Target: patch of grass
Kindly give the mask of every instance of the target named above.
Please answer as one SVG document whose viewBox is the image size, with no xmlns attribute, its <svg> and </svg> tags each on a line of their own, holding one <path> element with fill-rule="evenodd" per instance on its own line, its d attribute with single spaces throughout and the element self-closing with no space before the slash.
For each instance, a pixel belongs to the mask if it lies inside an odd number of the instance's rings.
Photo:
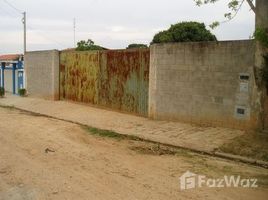
<svg viewBox="0 0 268 200">
<path fill-rule="evenodd" d="M 186 150 L 178 148 L 174 148 L 169 146 L 167 146 L 154 142 L 145 140 L 140 138 L 136 136 L 119 134 L 119 133 L 109 130 L 105 130 L 92 127 L 90 127 L 82 125 L 81 127 L 85 130 L 90 134 L 95 135 L 101 137 L 105 137 L 120 140 L 125 140 L 138 141 L 142 142 L 135 146 L 132 145 L 128 148 L 130 149 L 137 152 L 142 154 L 155 155 L 176 155 L 185 157 L 189 158 L 193 158 L 194 154 Z"/>
<path fill-rule="evenodd" d="M 21 88 L 23 89 L 19 89 L 18 92 L 21 97 L 25 97 L 27 92 L 25 88 Z"/>
<path fill-rule="evenodd" d="M 1 108 L 13 110 L 16 108 L 14 106 L 0 105 Z"/>
<path fill-rule="evenodd" d="M 176 151 L 174 151 L 169 148 L 163 147 L 159 145 L 155 144 L 154 145 L 150 145 L 149 147 L 149 145 L 139 146 L 134 146 L 130 147 L 130 149 L 137 152 L 142 154 L 155 155 L 175 155 L 176 153 Z"/>
<path fill-rule="evenodd" d="M 82 128 L 88 132 L 89 134 L 96 135 L 100 137 L 104 137 L 111 138 L 119 140 L 128 140 L 144 142 L 145 143 L 139 143 L 139 145 L 134 146 L 130 146 L 130 149 L 137 152 L 142 154 L 157 155 L 181 155 L 185 157 L 192 158 L 193 156 L 191 153 L 183 149 L 175 148 L 174 148 L 156 143 L 144 140 L 138 137 L 130 135 L 126 135 L 120 134 L 110 130 L 105 130 L 86 126 L 82 126 Z"/>
<path fill-rule="evenodd" d="M 134 146 L 131 146 L 130 149 L 141 154 L 154 155 L 158 156 L 165 155 L 169 155 L 180 156 L 188 158 L 190 158 L 190 159 L 194 157 L 194 153 L 192 153 L 186 150 L 177 148 L 173 148 L 169 146 L 161 145 L 163 144 L 151 143 L 145 143 Z"/>
<path fill-rule="evenodd" d="M 268 175 L 251 175 L 249 176 L 248 174 L 248 177 L 253 177 L 257 179 L 258 180 L 257 184 L 262 187 L 262 186 L 266 186 L 267 188 L 268 184 Z"/>
<path fill-rule="evenodd" d="M 25 115 L 37 117 L 45 117 L 49 118 L 51 117 L 47 116 L 41 114 L 28 111 L 18 109 L 20 113 Z"/>
<path fill-rule="evenodd" d="M 268 161 L 268 134 L 263 133 L 259 132 L 249 132 L 245 134 L 234 139 L 230 142 L 223 145 L 219 148 L 220 151 L 233 154 L 252 158 L 260 160 Z"/>
<path fill-rule="evenodd" d="M 106 137 L 119 139 L 123 139 L 125 138 L 121 135 L 113 131 L 107 130 L 103 130 L 95 128 L 88 127 L 87 129 L 93 134 L 96 135 L 103 137 Z"/>
<path fill-rule="evenodd" d="M 0 96 L 2 99 L 5 95 L 5 91 L 4 87 L 0 87 Z"/>
<path fill-rule="evenodd" d="M 268 185 L 268 175 L 266 169 L 264 169 L 256 167 L 255 169 L 249 170 L 244 170 L 244 167 L 248 167 L 246 166 L 248 165 L 240 163 L 240 167 L 233 165 L 230 161 L 230 164 L 225 163 L 225 165 L 219 160 L 218 159 L 219 163 L 218 164 L 216 157 L 215 160 L 211 160 L 211 158 L 204 156 L 197 155 L 190 159 L 189 159 L 184 160 L 189 163 L 191 167 L 190 170 L 195 173 L 198 174 L 202 174 L 208 177 L 209 178 L 221 178 L 225 176 L 232 176 L 230 175 L 237 176 L 241 176 L 241 179 L 246 178 L 257 178 L 258 180 L 258 185 L 261 187 L 267 187 Z M 258 170 L 260 170 L 260 172 L 258 173 L 254 173 Z"/>
<path fill-rule="evenodd" d="M 82 128 L 86 130 L 89 133 L 93 135 L 98 135 L 96 136 L 104 137 L 113 138 L 119 140 L 131 140 L 139 141 L 143 140 L 135 136 L 127 135 L 123 135 L 110 130 L 106 130 L 90 127 L 86 126 L 82 126 Z"/>
</svg>

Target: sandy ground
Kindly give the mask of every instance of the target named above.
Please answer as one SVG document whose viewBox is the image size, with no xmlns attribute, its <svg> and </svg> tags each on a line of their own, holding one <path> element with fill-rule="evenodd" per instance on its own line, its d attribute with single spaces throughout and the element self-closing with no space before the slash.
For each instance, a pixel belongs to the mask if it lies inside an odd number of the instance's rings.
<svg viewBox="0 0 268 200">
<path fill-rule="evenodd" d="M 66 200 L 85 200 L 89 199 L 100 200 L 118 200 L 167 199 L 171 200 L 186 199 L 244 199 L 268 199 L 268 170 L 235 162 L 179 151 L 174 155 L 159 155 L 153 151 L 154 145 L 142 142 L 125 140 L 119 140 L 92 135 L 78 125 L 44 117 L 35 116 L 12 109 L 0 108 L 0 200 L 41 200 L 45 199 Z M 211 177 L 220 178 L 224 175 L 238 174 L 244 177 L 257 177 L 259 188 L 211 188 L 205 187 L 188 190 L 180 190 L 179 177 L 188 170 Z"/>
</svg>

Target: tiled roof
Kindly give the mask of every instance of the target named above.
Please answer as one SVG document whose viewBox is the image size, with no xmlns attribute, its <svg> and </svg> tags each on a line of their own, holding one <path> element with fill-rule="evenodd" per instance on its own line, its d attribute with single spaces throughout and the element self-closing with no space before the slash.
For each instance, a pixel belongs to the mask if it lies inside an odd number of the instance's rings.
<svg viewBox="0 0 268 200">
<path fill-rule="evenodd" d="M 4 61 L 15 61 L 19 60 L 20 56 L 21 57 L 23 56 L 20 54 L 7 54 L 5 55 L 0 55 L 0 62 L 1 60 Z"/>
</svg>

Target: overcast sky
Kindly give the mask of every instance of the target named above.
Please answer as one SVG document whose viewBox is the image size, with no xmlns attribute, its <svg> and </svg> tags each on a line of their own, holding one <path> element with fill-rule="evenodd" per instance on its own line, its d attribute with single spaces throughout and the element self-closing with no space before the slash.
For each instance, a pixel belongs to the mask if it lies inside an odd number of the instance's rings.
<svg viewBox="0 0 268 200">
<path fill-rule="evenodd" d="M 203 22 L 207 25 L 216 20 L 220 21 L 224 20 L 223 14 L 228 11 L 227 4 L 228 0 L 220 0 L 217 4 L 197 7 L 193 0 L 0 0 L 0 54 L 9 53 L 19 53 L 23 51 L 23 28 L 21 20 L 22 16 L 18 11 L 8 5 L 5 1 L 9 2 L 20 10 L 27 12 L 27 50 L 61 49 L 74 47 L 73 32 L 73 18 L 76 18 L 76 41 L 83 40 L 90 38 L 98 44 L 112 49 L 117 48 L 124 48 L 131 43 L 144 43 L 149 44 L 152 39 L 154 34 L 161 30 L 169 28 L 170 25 L 181 21 L 196 21 Z M 247 39 L 252 35 L 254 28 L 254 15 L 247 4 L 245 3 L 236 18 L 230 22 L 223 24 L 217 29 L 212 31 L 219 40 L 228 40 Z"/>
</svg>

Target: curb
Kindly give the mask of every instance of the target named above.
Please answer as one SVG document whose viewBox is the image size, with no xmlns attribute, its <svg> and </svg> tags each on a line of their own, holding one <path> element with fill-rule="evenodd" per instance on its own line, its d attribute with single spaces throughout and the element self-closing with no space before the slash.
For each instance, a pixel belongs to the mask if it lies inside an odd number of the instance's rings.
<svg viewBox="0 0 268 200">
<path fill-rule="evenodd" d="M 242 156 L 226 153 L 220 152 L 214 152 L 214 154 L 215 156 L 231 160 L 233 160 L 249 164 L 258 166 L 268 169 L 268 162 L 260 160 L 258 160 Z"/>
</svg>

